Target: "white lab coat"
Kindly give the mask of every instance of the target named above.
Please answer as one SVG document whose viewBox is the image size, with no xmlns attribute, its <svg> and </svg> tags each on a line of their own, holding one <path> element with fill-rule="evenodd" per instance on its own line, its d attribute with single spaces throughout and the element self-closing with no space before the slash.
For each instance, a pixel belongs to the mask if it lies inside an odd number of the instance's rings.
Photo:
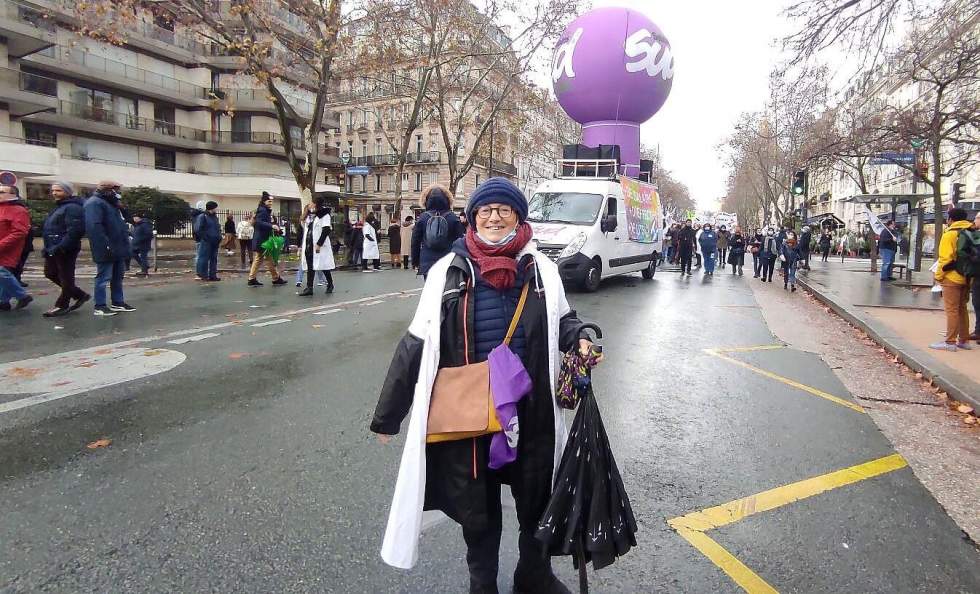
<svg viewBox="0 0 980 594">
<path fill-rule="evenodd" d="M 329 214 L 322 217 L 313 217 L 313 230 L 312 237 L 308 237 L 309 218 L 303 223 L 303 235 L 300 253 L 301 266 L 302 270 L 307 270 L 307 265 L 305 252 L 308 241 L 313 243 L 315 248 L 315 243 L 319 238 L 324 228 L 331 228 L 331 219 Z M 314 252 L 313 257 L 313 269 L 317 271 L 327 271 L 335 269 L 335 262 L 331 244 L 329 237 L 321 248 L 319 253 Z"/>
<path fill-rule="evenodd" d="M 380 259 L 380 251 L 378 243 L 377 233 L 374 227 L 369 223 L 365 221 L 362 228 L 363 236 L 362 259 L 367 260 Z"/>
<path fill-rule="evenodd" d="M 424 341 L 418 378 L 415 387 L 407 434 L 381 551 L 382 559 L 391 566 L 406 569 L 412 568 L 418 560 L 419 539 L 422 532 L 426 469 L 425 443 L 430 396 L 439 364 L 442 296 L 447 272 L 456 255 L 451 253 L 438 261 L 430 270 L 414 318 L 409 327 L 409 333 Z M 533 255 L 544 291 L 547 316 L 549 357 L 552 363 L 549 371 L 554 412 L 555 434 L 553 476 L 557 471 L 567 439 L 565 420 L 554 396 L 561 356 L 559 349 L 559 322 L 570 310 L 556 265 L 529 243 L 517 257 L 519 261 L 524 254 L 529 253 Z M 430 521 L 445 515 L 438 511 L 425 511 L 426 516 Z"/>
</svg>

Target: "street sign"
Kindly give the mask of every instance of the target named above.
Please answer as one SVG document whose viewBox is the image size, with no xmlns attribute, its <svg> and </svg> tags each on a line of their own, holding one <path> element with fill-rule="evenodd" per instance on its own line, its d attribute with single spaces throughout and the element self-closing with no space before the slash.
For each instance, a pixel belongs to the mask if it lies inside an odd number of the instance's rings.
<svg viewBox="0 0 980 594">
<path fill-rule="evenodd" d="M 341 152 L 340 157 L 342 164 L 346 165 L 351 161 L 351 157 L 352 157 L 351 153 L 349 150 L 345 150 Z"/>
<path fill-rule="evenodd" d="M 11 186 L 16 184 L 18 180 L 16 175 L 12 172 L 8 171 L 2 171 L 0 174 L 0 185 L 6 185 Z"/>
<path fill-rule="evenodd" d="M 917 138 L 913 138 L 910 142 L 911 146 L 915 149 L 917 149 L 922 148 L 925 144 L 926 143 L 925 139 Z"/>
<path fill-rule="evenodd" d="M 873 165 L 884 165 L 899 164 L 913 165 L 915 162 L 915 157 L 914 153 L 882 152 L 877 154 L 869 161 Z"/>
<path fill-rule="evenodd" d="M 346 171 L 347 175 L 366 175 L 370 174 L 370 168 L 366 166 L 354 166 L 350 167 L 347 167 Z"/>
</svg>

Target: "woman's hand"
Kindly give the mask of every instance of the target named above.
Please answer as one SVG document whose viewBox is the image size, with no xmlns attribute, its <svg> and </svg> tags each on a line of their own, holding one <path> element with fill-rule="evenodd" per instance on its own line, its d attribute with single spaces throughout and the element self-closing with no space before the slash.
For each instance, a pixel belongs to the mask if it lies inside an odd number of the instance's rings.
<svg viewBox="0 0 980 594">
<path fill-rule="evenodd" d="M 579 345 L 580 353 L 584 356 L 588 356 L 591 352 L 593 344 L 590 340 L 586 339 L 579 339 Z M 599 353 L 596 359 L 596 364 L 601 363 L 604 359 L 604 353 Z"/>
<path fill-rule="evenodd" d="M 321 246 L 316 245 L 314 248 L 315 253 L 320 253 L 321 249 Z"/>
<path fill-rule="evenodd" d="M 393 436 L 384 434 L 377 434 L 377 439 L 379 443 L 383 445 L 387 445 L 391 440 Z"/>
</svg>

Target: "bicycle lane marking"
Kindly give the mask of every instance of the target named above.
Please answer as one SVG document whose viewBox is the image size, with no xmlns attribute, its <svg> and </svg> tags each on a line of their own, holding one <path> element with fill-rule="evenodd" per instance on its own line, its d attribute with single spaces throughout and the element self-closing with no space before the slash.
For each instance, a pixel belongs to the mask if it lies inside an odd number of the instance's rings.
<svg viewBox="0 0 980 594">
<path fill-rule="evenodd" d="M 708 535 L 707 531 L 729 525 L 751 516 L 768 511 L 839 488 L 907 467 L 907 462 L 898 454 L 892 454 L 884 457 L 758 493 L 723 504 L 670 519 L 666 523 L 747 592 L 751 594 L 772 594 L 778 591 Z"/>
<path fill-rule="evenodd" d="M 860 406 L 844 399 L 813 387 L 761 368 L 729 356 L 723 353 L 736 352 L 751 352 L 786 348 L 786 345 L 762 345 L 750 347 L 742 347 L 726 349 L 704 349 L 703 352 L 739 366 L 758 374 L 806 392 L 852 410 L 859 413 L 866 414 L 865 410 Z"/>
</svg>

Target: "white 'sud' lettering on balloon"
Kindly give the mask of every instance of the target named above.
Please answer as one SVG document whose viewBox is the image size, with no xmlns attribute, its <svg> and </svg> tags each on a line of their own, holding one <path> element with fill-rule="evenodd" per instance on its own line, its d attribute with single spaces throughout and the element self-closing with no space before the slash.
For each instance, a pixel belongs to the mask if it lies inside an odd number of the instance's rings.
<svg viewBox="0 0 980 594">
<path fill-rule="evenodd" d="M 575 75 L 573 68 L 573 59 L 575 48 L 584 31 L 582 28 L 578 28 L 569 40 L 559 46 L 556 50 L 552 66 L 552 76 L 553 82 L 557 82 L 563 75 L 573 79 Z"/>
<path fill-rule="evenodd" d="M 640 29 L 628 37 L 625 41 L 625 52 L 628 57 L 633 58 L 642 56 L 641 60 L 626 63 L 626 70 L 631 73 L 639 72 L 645 69 L 649 77 L 654 77 L 660 74 L 665 82 L 673 77 L 673 68 L 671 51 L 669 47 L 654 38 L 652 33 L 646 29 Z M 652 38 L 652 44 L 645 40 Z M 662 48 L 663 52 L 658 59 Z"/>
</svg>

